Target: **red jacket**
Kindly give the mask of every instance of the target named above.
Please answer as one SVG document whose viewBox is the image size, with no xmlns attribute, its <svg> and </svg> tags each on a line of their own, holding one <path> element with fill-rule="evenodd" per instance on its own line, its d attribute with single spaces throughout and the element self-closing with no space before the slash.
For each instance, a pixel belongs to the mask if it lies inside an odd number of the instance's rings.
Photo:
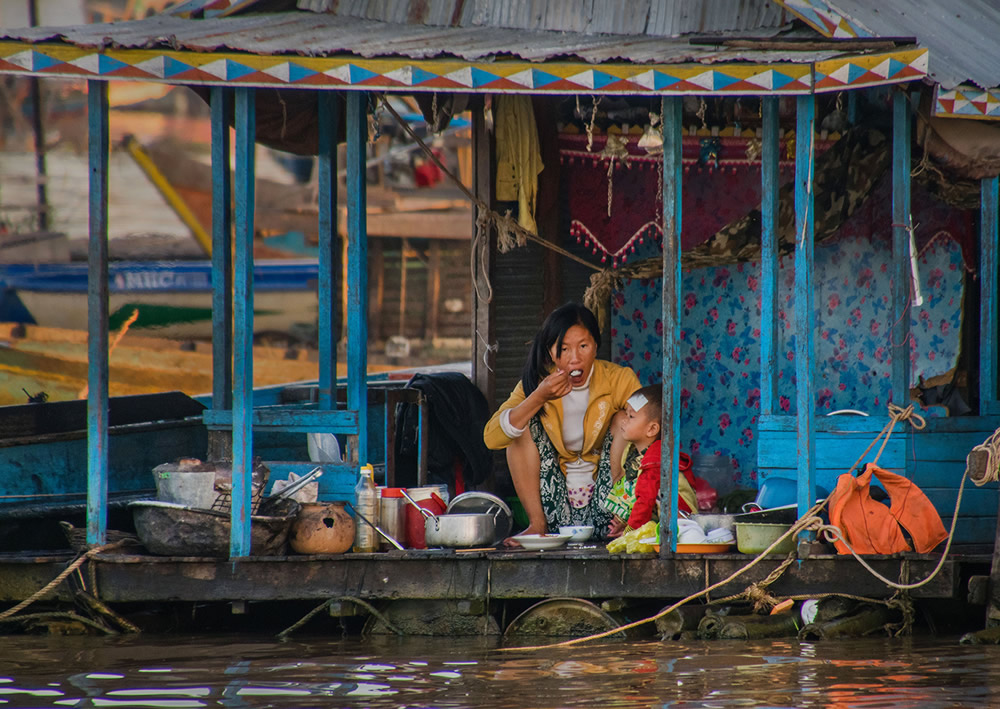
<svg viewBox="0 0 1000 709">
<path fill-rule="evenodd" d="M 661 440 L 656 440 L 648 447 L 643 456 L 640 465 L 640 472 L 636 481 L 635 494 L 636 500 L 632 508 L 627 524 L 630 529 L 637 529 L 649 521 L 656 506 L 660 487 L 661 455 Z M 679 463 L 679 468 L 690 485 L 694 488 L 694 478 L 691 460 L 688 455 L 680 452 Z M 682 497 L 678 496 L 678 509 L 687 513 L 693 512 Z"/>
</svg>

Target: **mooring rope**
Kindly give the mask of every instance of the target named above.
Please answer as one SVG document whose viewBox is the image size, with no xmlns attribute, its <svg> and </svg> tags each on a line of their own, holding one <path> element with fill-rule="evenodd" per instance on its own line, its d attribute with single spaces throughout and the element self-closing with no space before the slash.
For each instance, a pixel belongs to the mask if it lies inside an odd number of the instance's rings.
<svg viewBox="0 0 1000 709">
<path fill-rule="evenodd" d="M 79 556 L 47 585 L 37 591 L 28 598 L 14 606 L 0 613 L 0 620 L 9 618 L 46 595 L 87 561 L 97 554 L 117 548 L 126 544 L 129 540 L 122 540 L 92 548 Z"/>
</svg>

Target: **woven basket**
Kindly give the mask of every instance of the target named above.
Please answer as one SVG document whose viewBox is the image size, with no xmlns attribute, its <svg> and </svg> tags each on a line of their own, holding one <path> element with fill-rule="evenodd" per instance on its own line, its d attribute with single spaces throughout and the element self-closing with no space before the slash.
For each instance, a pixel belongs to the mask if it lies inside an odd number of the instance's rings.
<svg viewBox="0 0 1000 709">
<path fill-rule="evenodd" d="M 78 552 L 83 552 L 89 550 L 90 546 L 87 542 L 87 532 L 85 528 L 78 528 L 69 522 L 65 521 L 60 521 L 59 523 L 63 530 L 71 549 Z M 108 544 L 121 541 L 136 545 L 141 544 L 135 534 L 111 529 L 106 530 L 106 531 L 106 543 Z"/>
</svg>

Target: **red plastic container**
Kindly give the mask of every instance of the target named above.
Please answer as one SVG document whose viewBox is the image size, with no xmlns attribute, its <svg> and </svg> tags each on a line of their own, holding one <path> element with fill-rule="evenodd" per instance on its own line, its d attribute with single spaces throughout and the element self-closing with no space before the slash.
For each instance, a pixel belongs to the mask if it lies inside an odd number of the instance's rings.
<svg viewBox="0 0 1000 709">
<path fill-rule="evenodd" d="M 405 515 L 406 519 L 406 539 L 410 548 L 419 549 L 427 549 L 425 538 L 425 517 L 411 505 L 407 504 Z M 434 488 L 412 488 L 407 491 L 417 504 L 436 515 L 444 514 L 447 506 Z"/>
</svg>

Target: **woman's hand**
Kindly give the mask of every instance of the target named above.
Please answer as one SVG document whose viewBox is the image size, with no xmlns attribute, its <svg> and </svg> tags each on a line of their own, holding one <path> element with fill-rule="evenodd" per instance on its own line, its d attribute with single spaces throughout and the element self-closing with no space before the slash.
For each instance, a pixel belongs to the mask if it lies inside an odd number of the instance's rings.
<svg viewBox="0 0 1000 709">
<path fill-rule="evenodd" d="M 537 393 L 547 401 L 558 399 L 563 397 L 571 391 L 573 386 L 568 372 L 557 368 L 540 382 L 536 390 Z"/>
</svg>

